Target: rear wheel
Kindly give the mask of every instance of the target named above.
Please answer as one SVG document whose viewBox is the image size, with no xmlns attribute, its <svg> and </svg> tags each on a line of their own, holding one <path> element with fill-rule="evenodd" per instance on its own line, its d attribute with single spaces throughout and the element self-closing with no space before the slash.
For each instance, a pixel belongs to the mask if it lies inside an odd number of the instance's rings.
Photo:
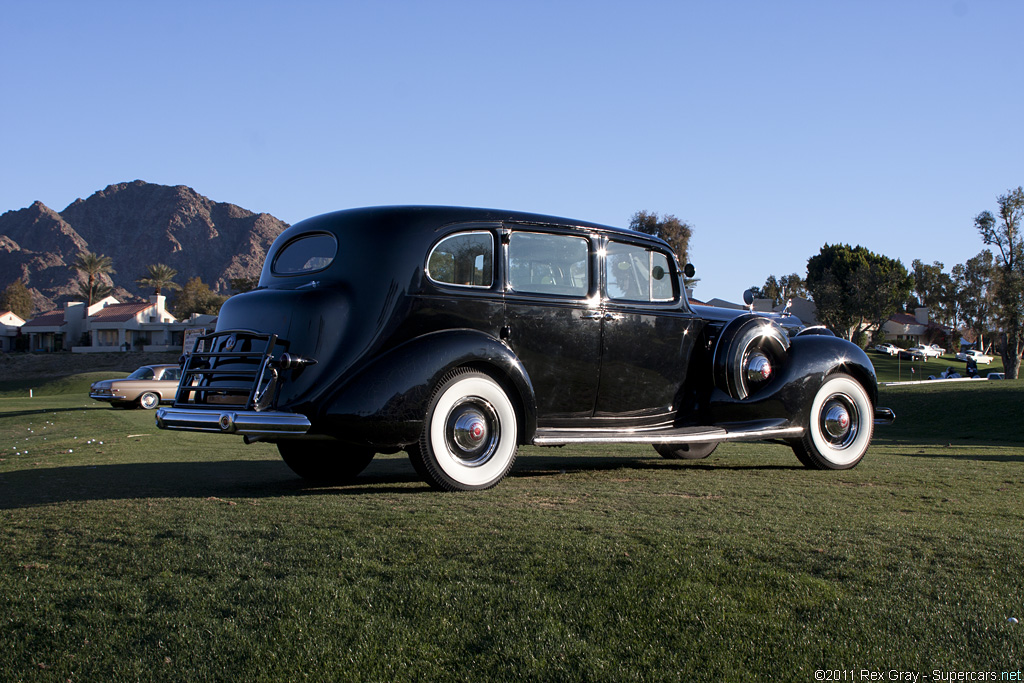
<svg viewBox="0 0 1024 683">
<path fill-rule="evenodd" d="M 313 441 L 295 440 L 278 442 L 277 446 L 283 460 L 295 474 L 310 481 L 322 483 L 344 483 L 350 481 L 360 474 L 370 463 L 375 455 L 372 449 L 345 445 L 330 441 Z"/>
<path fill-rule="evenodd" d="M 414 467 L 431 487 L 443 490 L 478 490 L 493 487 L 507 474 L 515 460 L 518 446 L 518 421 L 515 407 L 500 384 L 488 375 L 470 368 L 459 368 L 446 375 L 436 388 L 429 407 L 419 444 L 408 449 Z"/>
<path fill-rule="evenodd" d="M 836 374 L 827 378 L 816 394 L 811 405 L 807 429 L 802 438 L 791 442 L 794 451 L 800 461 L 809 468 L 838 470 L 849 469 L 857 465 L 866 453 L 872 437 L 874 412 L 869 398 L 863 386 L 849 375 Z"/>
<path fill-rule="evenodd" d="M 153 392 L 144 392 L 137 400 L 138 405 L 142 408 L 147 410 L 151 410 L 157 407 L 160 402 L 160 396 Z"/>
<path fill-rule="evenodd" d="M 655 444 L 654 448 L 663 458 L 670 459 L 702 459 L 708 457 L 716 448 L 719 442 L 710 442 L 706 443 L 672 444 Z"/>
</svg>

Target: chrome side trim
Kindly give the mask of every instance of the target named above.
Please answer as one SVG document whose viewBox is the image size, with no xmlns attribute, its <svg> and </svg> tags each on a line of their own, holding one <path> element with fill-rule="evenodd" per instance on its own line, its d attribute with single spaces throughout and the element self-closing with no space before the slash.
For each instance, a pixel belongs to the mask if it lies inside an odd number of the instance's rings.
<svg viewBox="0 0 1024 683">
<path fill-rule="evenodd" d="M 657 433 L 623 433 L 613 434 L 584 430 L 563 432 L 539 430 L 533 441 L 534 446 L 549 446 L 575 444 L 675 444 L 735 441 L 753 441 L 771 439 L 801 437 L 805 431 L 804 427 L 795 426 L 731 432 L 721 429 L 710 429 L 706 431 L 684 433 L 668 431 Z"/>
<path fill-rule="evenodd" d="M 294 435 L 306 433 L 312 424 L 304 414 L 269 411 L 202 410 L 170 407 L 158 409 L 156 416 L 156 426 L 162 429 L 210 432 L 248 436 Z"/>
</svg>

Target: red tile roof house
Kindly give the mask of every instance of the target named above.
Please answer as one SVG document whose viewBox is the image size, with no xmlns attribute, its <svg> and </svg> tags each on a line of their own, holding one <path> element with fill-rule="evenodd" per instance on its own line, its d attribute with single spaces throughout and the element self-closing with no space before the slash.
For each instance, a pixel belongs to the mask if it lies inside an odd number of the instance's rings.
<svg viewBox="0 0 1024 683">
<path fill-rule="evenodd" d="M 883 326 L 886 340 L 908 340 L 918 344 L 925 343 L 933 337 L 948 335 L 952 330 L 929 320 L 929 308 L 916 308 L 914 315 L 906 314 L 898 314 L 891 317 Z"/>
<path fill-rule="evenodd" d="M 24 325 L 25 321 L 19 316 L 8 310 L 0 310 L 0 351 L 7 352 L 12 351 L 15 345 L 15 341 L 19 334 L 20 328 Z"/>
<path fill-rule="evenodd" d="M 30 336 L 30 351 L 55 351 L 68 350 L 86 353 L 128 351 L 154 351 L 177 350 L 181 348 L 181 340 L 185 325 L 177 323 L 176 318 L 165 309 L 165 296 L 151 296 L 148 303 L 119 303 L 114 297 L 108 297 L 87 308 L 83 302 L 69 302 L 64 309 L 52 311 L 26 322 L 21 332 Z"/>
<path fill-rule="evenodd" d="M 108 297 L 87 308 L 84 302 L 69 302 L 65 308 L 53 310 L 25 322 L 22 328 L 22 334 L 29 337 L 29 351 L 38 352 L 38 351 L 49 352 L 65 350 L 78 343 L 86 328 L 87 316 L 109 304 L 118 302 L 114 297 Z"/>
<path fill-rule="evenodd" d="M 86 345 L 74 345 L 71 351 L 84 353 L 126 351 L 160 351 L 180 348 L 180 329 L 176 345 L 173 324 L 177 322 L 175 317 L 165 309 L 166 296 L 154 294 L 147 303 L 109 303 L 95 311 L 90 310 L 86 326 L 90 343 Z"/>
</svg>

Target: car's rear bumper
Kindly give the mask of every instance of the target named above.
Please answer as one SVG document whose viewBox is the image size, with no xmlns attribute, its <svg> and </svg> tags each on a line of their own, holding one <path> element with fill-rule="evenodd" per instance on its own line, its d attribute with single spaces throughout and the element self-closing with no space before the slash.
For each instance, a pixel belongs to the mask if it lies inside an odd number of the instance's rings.
<svg viewBox="0 0 1024 683">
<path fill-rule="evenodd" d="M 223 433 L 254 437 L 293 436 L 306 433 L 312 424 L 304 414 L 272 411 L 241 411 L 206 409 L 193 409 L 169 407 L 158 409 L 156 416 L 156 423 L 159 428 L 164 429 Z"/>
<path fill-rule="evenodd" d="M 111 402 L 119 402 L 129 400 L 123 395 L 113 395 L 109 393 L 90 393 L 89 397 L 95 400 Z"/>
</svg>

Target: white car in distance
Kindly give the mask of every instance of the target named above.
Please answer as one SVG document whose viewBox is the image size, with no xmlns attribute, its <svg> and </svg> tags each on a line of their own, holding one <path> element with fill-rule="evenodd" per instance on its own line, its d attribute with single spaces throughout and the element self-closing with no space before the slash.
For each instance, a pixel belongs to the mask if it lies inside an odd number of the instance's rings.
<svg viewBox="0 0 1024 683">
<path fill-rule="evenodd" d="M 931 357 L 937 357 L 941 356 L 941 352 L 936 347 L 919 345 L 908 350 L 912 352 L 918 352 L 926 358 Z"/>
<path fill-rule="evenodd" d="M 985 365 L 989 364 L 993 361 L 993 357 L 976 350 L 970 350 L 956 354 L 956 359 L 965 362 L 972 359 L 979 365 Z"/>
</svg>

